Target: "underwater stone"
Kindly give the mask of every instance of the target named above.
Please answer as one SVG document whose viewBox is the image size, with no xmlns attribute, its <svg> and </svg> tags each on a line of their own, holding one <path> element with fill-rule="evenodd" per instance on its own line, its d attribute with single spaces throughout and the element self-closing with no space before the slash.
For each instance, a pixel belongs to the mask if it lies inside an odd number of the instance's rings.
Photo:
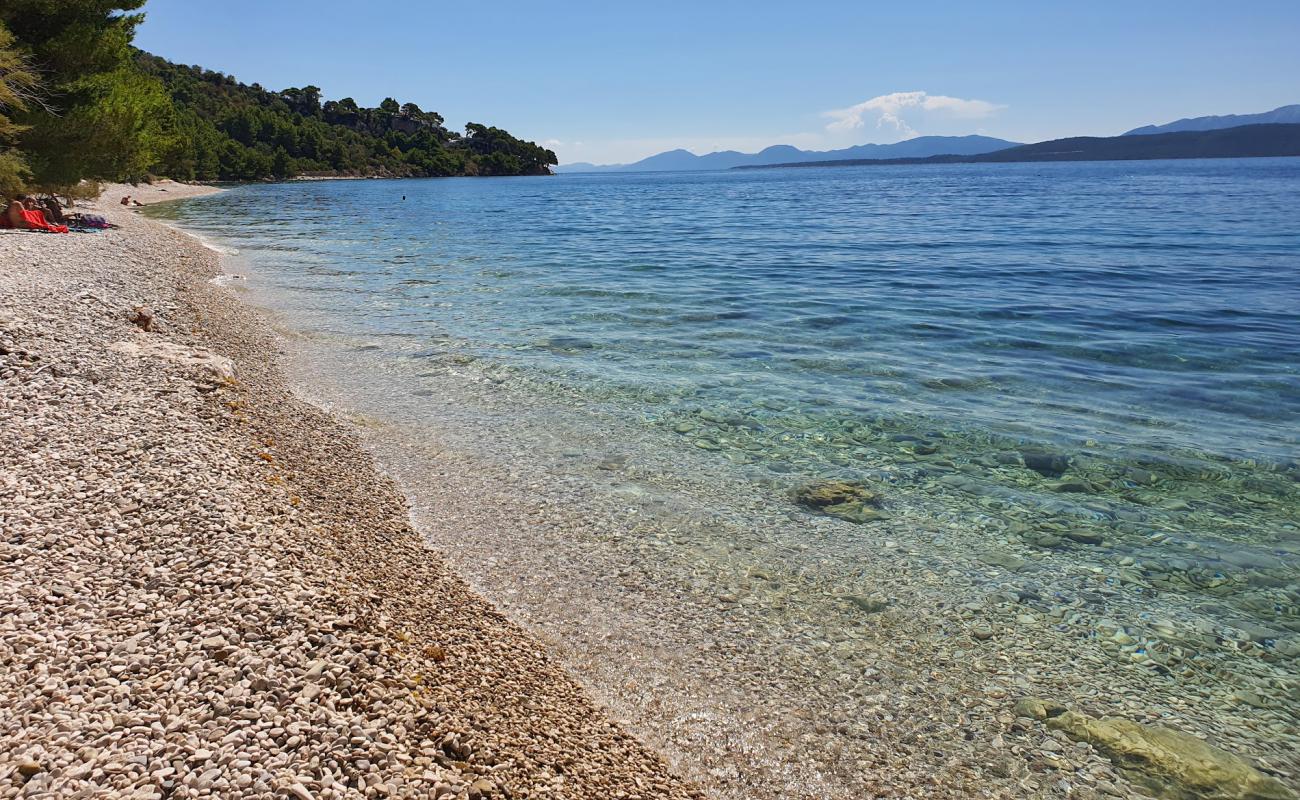
<svg viewBox="0 0 1300 800">
<path fill-rule="evenodd" d="M 1275 642 L 1274 647 L 1275 652 L 1287 658 L 1300 658 L 1300 638 L 1291 638 L 1287 639 L 1280 639 Z"/>
<path fill-rule="evenodd" d="M 1006 553 L 990 551 L 979 555 L 979 560 L 983 563 L 988 565 L 1001 567 L 1014 572 L 1025 566 L 1026 562 L 1025 560 L 1016 556 Z"/>
<path fill-rule="evenodd" d="M 1157 480 L 1155 474 L 1150 471 L 1139 468 L 1129 468 L 1126 473 L 1129 480 L 1136 484 L 1146 486 L 1154 485 Z"/>
<path fill-rule="evenodd" d="M 1111 717 L 1096 719 L 1077 712 L 1068 711 L 1047 721 L 1048 727 L 1062 731 L 1076 741 L 1089 743 L 1134 777 L 1162 795 L 1178 797 L 1211 800 L 1294 800 L 1295 795 L 1279 782 L 1256 769 L 1242 758 L 1212 746 L 1193 736 L 1160 726 L 1144 725 L 1126 719 Z"/>
<path fill-rule="evenodd" d="M 1091 484 L 1083 480 L 1069 480 L 1059 482 L 1051 486 L 1052 491 L 1062 493 L 1092 493 L 1096 490 Z"/>
<path fill-rule="evenodd" d="M 879 508 L 883 503 L 883 495 L 870 489 L 862 483 L 845 481 L 827 481 L 806 486 L 796 490 L 795 500 L 802 505 L 821 510 L 848 504 L 867 505 Z"/>
<path fill-rule="evenodd" d="M 1066 707 L 1058 702 L 1032 697 L 1025 697 L 1018 701 L 1013 708 L 1013 712 L 1016 716 L 1040 720 L 1044 720 L 1050 717 L 1054 717 L 1066 712 Z"/>
<path fill-rule="evenodd" d="M 1103 537 L 1101 533 L 1094 531 L 1085 531 L 1075 530 L 1064 533 L 1066 537 L 1076 542 L 1091 545 L 1100 545 L 1103 541 Z"/>
<path fill-rule="evenodd" d="M 1068 468 L 1070 463 L 1070 458 L 1064 455 L 1040 451 L 1021 451 L 1021 457 L 1026 467 L 1046 477 L 1057 478 L 1061 477 Z"/>
<path fill-rule="evenodd" d="M 883 502 L 883 495 L 860 482 L 844 481 L 825 481 L 796 489 L 792 496 L 798 504 L 825 514 L 861 524 L 887 519 L 889 515 L 879 510 Z"/>
<path fill-rule="evenodd" d="M 872 614 L 885 611 L 889 606 L 889 600 L 885 598 L 870 596 L 850 596 L 846 598 L 858 608 L 866 613 Z"/>
</svg>

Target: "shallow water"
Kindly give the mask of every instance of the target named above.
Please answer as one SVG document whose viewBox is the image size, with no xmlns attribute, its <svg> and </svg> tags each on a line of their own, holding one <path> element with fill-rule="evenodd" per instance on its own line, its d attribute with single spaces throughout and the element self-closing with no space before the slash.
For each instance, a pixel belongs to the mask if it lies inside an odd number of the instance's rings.
<svg viewBox="0 0 1300 800">
<path fill-rule="evenodd" d="M 233 251 L 253 298 L 273 309 L 291 337 L 302 391 L 359 419 L 368 444 L 404 485 L 429 536 L 488 593 L 553 642 L 601 696 L 689 771 L 730 797 L 779 788 L 796 796 L 859 796 L 906 764 L 952 785 L 993 786 L 1010 795 L 1063 791 L 1029 755 L 1008 767 L 998 759 L 1040 746 L 1000 719 L 1015 697 L 1033 690 L 1088 709 L 1180 724 L 1281 771 L 1296 770 L 1300 589 L 1300 233 L 1300 159 L 1226 161 L 915 167 L 472 180 L 327 182 L 253 186 L 153 210 Z M 843 518 L 812 513 L 793 502 L 793 489 L 829 478 L 862 482 L 885 495 L 881 508 Z M 927 742 L 963 740 L 942 756 Z M 987 715 L 965 701 L 986 691 Z"/>
</svg>

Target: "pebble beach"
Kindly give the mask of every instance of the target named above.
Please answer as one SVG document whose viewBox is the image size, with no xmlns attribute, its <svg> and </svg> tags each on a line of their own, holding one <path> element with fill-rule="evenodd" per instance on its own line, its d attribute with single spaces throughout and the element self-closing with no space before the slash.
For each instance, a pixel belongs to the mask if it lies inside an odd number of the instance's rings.
<svg viewBox="0 0 1300 800">
<path fill-rule="evenodd" d="M 0 233 L 0 605 L 0 797 L 585 798 L 687 798 L 703 796 L 601 709 L 536 639 L 505 617 L 430 551 L 411 527 L 402 495 L 374 466 L 346 425 L 291 393 L 277 365 L 277 342 L 265 319 L 217 284 L 218 255 L 191 238 L 118 205 L 125 193 L 148 203 L 212 190 L 164 182 L 151 187 L 110 187 L 91 209 L 121 227 L 95 234 Z"/>
<path fill-rule="evenodd" d="M 0 629 L 0 796 L 602 798 L 1042 798 L 1092 800 L 1138 796 L 1280 800 L 1296 796 L 1295 626 L 1289 537 L 1290 467 L 1234 465 L 1208 502 L 1194 476 L 1118 467 L 1088 452 L 1051 452 L 948 433 L 801 419 L 776 399 L 781 380 L 762 381 L 765 406 L 737 411 L 691 406 L 629 426 L 622 406 L 565 384 L 539 389 L 526 374 L 421 326 L 463 323 L 462 308 L 429 288 L 455 274 L 394 272 L 399 287 L 376 291 L 355 272 L 392 255 L 384 229 L 350 241 L 331 215 L 310 230 L 331 185 L 260 185 L 137 213 L 117 202 L 128 195 L 146 204 L 216 191 L 162 181 L 148 187 L 108 186 L 95 210 L 122 227 L 93 235 L 0 234 Z M 528 280 L 469 261 L 475 293 L 492 298 Z M 555 337 L 510 352 L 550 352 L 571 363 L 597 342 Z M 446 239 L 486 243 L 505 223 L 485 204 L 471 216 L 485 228 Z M 1221 535 L 1196 541 L 1166 518 L 1177 513 L 1214 524 Z M 505 186 L 429 182 L 403 188 L 412 195 Z M 397 203 L 392 184 L 355 182 L 348 188 Z M 1241 483 L 1260 501 L 1243 512 L 1225 492 Z M 486 326 L 509 327 L 509 311 L 493 305 Z M 147 218 L 172 218 L 210 244 Z M 765 472 L 758 458 L 770 450 L 786 460 Z M 1223 541 L 1245 527 L 1269 534 Z M 1128 504 L 1112 514 L 1107 491 Z"/>
</svg>

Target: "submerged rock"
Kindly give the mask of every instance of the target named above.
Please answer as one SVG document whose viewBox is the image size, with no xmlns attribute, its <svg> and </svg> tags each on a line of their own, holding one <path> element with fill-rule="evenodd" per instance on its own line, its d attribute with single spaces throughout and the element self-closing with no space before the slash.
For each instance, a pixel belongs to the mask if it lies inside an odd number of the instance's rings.
<svg viewBox="0 0 1300 800">
<path fill-rule="evenodd" d="M 1139 468 L 1129 468 L 1126 472 L 1127 478 L 1134 483 L 1143 486 L 1151 486 L 1157 483 L 1157 476 L 1152 472 L 1148 470 Z"/>
<path fill-rule="evenodd" d="M 980 554 L 978 557 L 981 562 L 988 565 L 1001 567 L 1014 572 L 1019 570 L 1026 565 L 1026 560 L 1008 553 L 990 551 Z"/>
<path fill-rule="evenodd" d="M 1063 480 L 1049 487 L 1054 491 L 1060 493 L 1095 493 L 1096 489 L 1091 483 L 1083 480 Z"/>
<path fill-rule="evenodd" d="M 1104 537 L 1100 532 L 1088 530 L 1073 530 L 1065 533 L 1066 537 L 1078 543 L 1092 545 L 1100 545 L 1104 541 Z"/>
<path fill-rule="evenodd" d="M 1013 712 L 1016 716 L 1041 720 L 1058 716 L 1066 712 L 1066 707 L 1058 702 L 1034 697 L 1025 697 L 1018 701 L 1013 708 Z"/>
<path fill-rule="evenodd" d="M 869 614 L 879 613 L 888 609 L 890 602 L 887 598 L 876 596 L 857 596 L 856 595 L 846 597 L 849 601 L 860 610 Z"/>
<path fill-rule="evenodd" d="M 1161 726 L 1143 725 L 1126 719 L 1110 717 L 1097 719 L 1078 712 L 1068 711 L 1047 720 L 1047 726 L 1062 731 L 1075 740 L 1091 744 L 1123 769 L 1131 773 L 1130 777 L 1146 785 L 1160 796 L 1201 800 L 1294 800 L 1295 795 L 1281 783 L 1256 769 L 1242 758 L 1212 746 L 1194 736 Z"/>
<path fill-rule="evenodd" d="M 798 489 L 795 494 L 796 500 L 801 504 L 809 507 L 821 509 L 847 504 L 858 503 L 879 507 L 883 502 L 883 496 L 860 483 L 844 481 L 826 481 Z"/>
<path fill-rule="evenodd" d="M 1062 538 L 1053 534 L 1044 533 L 1036 536 L 1032 539 L 1034 545 L 1047 549 L 1053 549 L 1059 547 L 1063 544 Z"/>
<path fill-rule="evenodd" d="M 1045 477 L 1058 478 L 1062 476 L 1070 465 L 1070 458 L 1064 455 L 1042 451 L 1028 451 L 1021 451 L 1021 457 L 1025 466 Z"/>
<path fill-rule="evenodd" d="M 878 509 L 883 505 L 883 495 L 858 482 L 842 481 L 825 481 L 800 488 L 794 491 L 794 500 L 801 505 L 828 515 L 859 523 L 874 522 L 888 517 Z"/>
</svg>

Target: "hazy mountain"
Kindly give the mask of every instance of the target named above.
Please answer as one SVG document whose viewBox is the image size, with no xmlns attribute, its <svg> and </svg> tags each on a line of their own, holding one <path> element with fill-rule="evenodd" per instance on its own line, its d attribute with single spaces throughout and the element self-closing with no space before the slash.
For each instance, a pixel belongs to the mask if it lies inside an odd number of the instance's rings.
<svg viewBox="0 0 1300 800">
<path fill-rule="evenodd" d="M 1206 116 L 1182 119 L 1163 125 L 1149 125 L 1133 129 L 1122 134 L 1126 136 L 1175 132 L 1215 130 L 1257 124 L 1293 124 L 1300 123 L 1300 103 L 1280 107 L 1271 111 L 1256 114 L 1238 115 Z"/>
<path fill-rule="evenodd" d="M 699 155 L 680 149 L 664 152 L 631 164 L 597 166 L 585 162 L 560 165 L 557 172 L 596 172 L 687 171 L 725 169 L 741 166 L 759 166 L 783 163 L 852 159 L 917 158 L 943 154 L 960 155 L 980 154 L 1015 146 L 1017 143 L 990 137 L 971 135 L 967 136 L 923 136 L 892 144 L 867 144 L 831 151 L 806 151 L 787 145 L 774 145 L 752 155 L 728 150 Z"/>
<path fill-rule="evenodd" d="M 982 154 L 964 155 L 939 155 L 923 158 L 857 159 L 742 166 L 742 170 L 774 167 L 874 166 L 912 164 L 993 163 L 1018 162 L 1145 160 L 1164 159 L 1267 157 L 1300 157 L 1300 124 L 1261 124 L 1203 131 L 1183 131 L 1135 136 L 1097 137 L 1074 137 L 1018 146 Z"/>
</svg>

